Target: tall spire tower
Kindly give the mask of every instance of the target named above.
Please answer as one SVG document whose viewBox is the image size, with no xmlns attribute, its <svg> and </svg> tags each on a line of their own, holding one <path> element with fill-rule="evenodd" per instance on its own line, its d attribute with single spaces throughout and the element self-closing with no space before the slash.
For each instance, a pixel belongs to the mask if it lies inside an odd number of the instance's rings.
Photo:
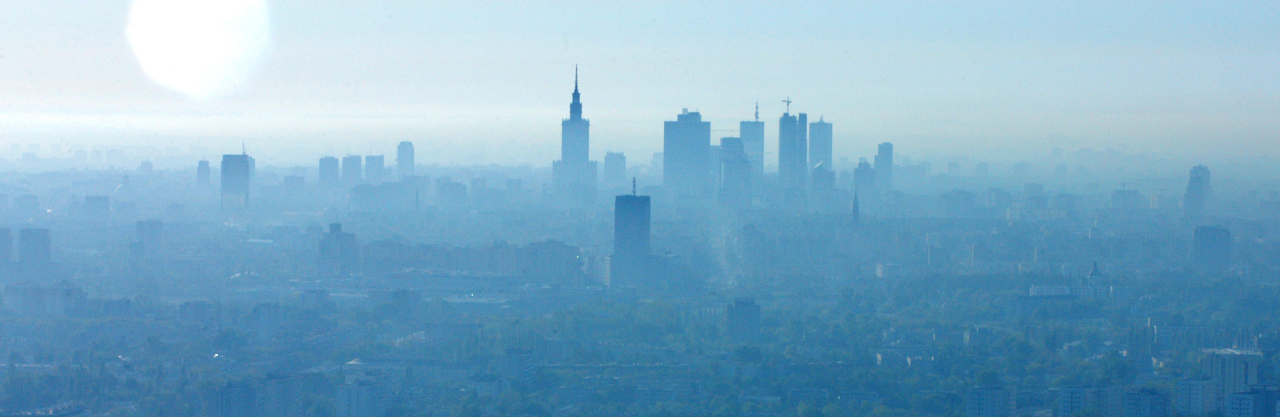
<svg viewBox="0 0 1280 417">
<path fill-rule="evenodd" d="M 557 189 L 568 194 L 576 201 L 588 201 L 593 198 L 596 190 L 597 170 L 596 163 L 589 159 L 589 121 L 582 117 L 582 104 L 580 100 L 578 69 L 575 64 L 574 85 L 569 118 L 562 121 L 561 159 L 553 163 L 553 181 Z"/>
<path fill-rule="evenodd" d="M 575 66 L 574 90 L 572 94 L 572 100 L 570 108 L 570 120 L 582 120 L 582 105 L 580 101 L 580 95 L 578 87 L 578 69 L 576 65 Z"/>
</svg>

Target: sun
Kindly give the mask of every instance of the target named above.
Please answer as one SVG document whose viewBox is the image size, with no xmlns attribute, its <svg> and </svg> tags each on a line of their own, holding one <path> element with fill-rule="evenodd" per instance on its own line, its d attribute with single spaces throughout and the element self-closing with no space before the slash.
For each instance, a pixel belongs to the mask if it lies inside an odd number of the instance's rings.
<svg viewBox="0 0 1280 417">
<path fill-rule="evenodd" d="M 245 83 L 270 47 L 270 26 L 268 9 L 264 0 L 134 0 L 130 12 L 126 35 L 144 73 L 156 83 L 196 99 L 203 100 L 223 96 L 235 91 Z"/>
</svg>

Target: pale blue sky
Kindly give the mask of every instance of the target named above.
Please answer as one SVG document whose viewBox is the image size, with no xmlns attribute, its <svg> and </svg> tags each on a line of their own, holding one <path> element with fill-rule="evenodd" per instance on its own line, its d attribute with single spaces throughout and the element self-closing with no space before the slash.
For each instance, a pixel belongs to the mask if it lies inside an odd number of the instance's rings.
<svg viewBox="0 0 1280 417">
<path fill-rule="evenodd" d="M 558 154 L 559 118 L 566 117 L 574 63 L 581 66 L 585 116 L 592 120 L 594 158 L 609 150 L 627 151 L 632 161 L 646 161 L 661 145 L 661 124 L 685 107 L 701 110 L 720 136 L 736 135 L 737 121 L 749 118 L 756 100 L 772 137 L 786 96 L 794 100 L 793 108 L 835 123 L 836 155 L 854 158 L 871 154 L 875 143 L 892 139 L 906 155 L 966 155 L 981 159 L 1089 147 L 1184 156 L 1280 155 L 1280 2 L 984 2 L 980 5 L 936 2 L 569 2 L 271 1 L 273 44 L 258 73 L 235 95 L 199 102 L 161 88 L 142 74 L 124 37 L 128 1 L 62 0 L 11 3 L 0 16 L 0 92 L 0 143 L 57 140 L 69 143 L 134 143 L 148 140 L 236 148 L 242 138 L 264 150 L 264 161 L 310 160 L 321 153 L 393 153 L 394 141 L 412 139 L 427 162 L 548 164 Z"/>
</svg>

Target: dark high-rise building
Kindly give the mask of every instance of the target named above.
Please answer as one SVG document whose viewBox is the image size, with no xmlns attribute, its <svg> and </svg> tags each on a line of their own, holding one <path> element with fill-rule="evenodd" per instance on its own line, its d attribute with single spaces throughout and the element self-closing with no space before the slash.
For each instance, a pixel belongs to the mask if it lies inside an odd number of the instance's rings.
<svg viewBox="0 0 1280 417">
<path fill-rule="evenodd" d="M 650 249 L 651 230 L 650 225 L 650 197 L 635 195 L 633 190 L 633 195 L 620 195 L 615 198 L 615 208 L 614 252 L 610 264 L 610 286 L 634 286 L 643 284 L 642 277 L 646 274 Z"/>
<path fill-rule="evenodd" d="M 807 187 L 807 176 L 809 169 L 807 151 L 807 115 L 802 113 L 795 117 L 789 113 L 784 113 L 779 122 L 779 149 L 778 153 L 779 181 L 781 186 L 790 201 L 802 195 Z"/>
<path fill-rule="evenodd" d="M 821 165 L 834 172 L 835 168 L 833 164 L 832 156 L 833 152 L 832 133 L 832 124 L 824 121 L 821 117 L 820 120 L 809 125 L 809 148 L 809 162 L 808 166 L 812 169 Z"/>
<path fill-rule="evenodd" d="M 759 112 L 757 103 L 754 121 L 744 121 L 740 122 L 740 129 L 739 136 L 743 142 L 743 146 L 752 168 L 752 176 L 756 178 L 762 177 L 764 170 L 764 137 L 765 123 L 759 120 Z"/>
<path fill-rule="evenodd" d="M 362 164 L 362 157 L 358 155 L 349 155 L 342 158 L 342 182 L 348 185 L 357 183 L 362 180 L 362 173 L 363 169 Z"/>
<path fill-rule="evenodd" d="M 1221 268 L 1229 266 L 1230 262 L 1232 237 L 1229 230 L 1220 226 L 1200 226 L 1195 228 L 1193 238 L 1193 248 L 1196 261 L 1203 266 Z"/>
<path fill-rule="evenodd" d="M 221 207 L 225 210 L 243 209 L 249 207 L 251 182 L 254 170 L 254 159 L 244 154 L 237 155 L 224 155 L 221 164 Z"/>
<path fill-rule="evenodd" d="M 875 180 L 878 189 L 884 190 L 888 190 L 892 189 L 893 183 L 893 166 L 894 162 L 893 153 L 893 144 L 885 142 L 878 146 L 878 154 L 874 157 Z"/>
<path fill-rule="evenodd" d="M 618 188 L 626 186 L 627 168 L 625 155 L 622 153 L 608 152 L 605 157 L 603 167 L 603 181 L 606 187 L 613 188 Z"/>
<path fill-rule="evenodd" d="M 337 188 L 341 185 L 340 170 L 340 163 L 338 158 L 334 157 L 323 157 L 319 160 L 318 179 L 318 183 L 323 187 Z"/>
<path fill-rule="evenodd" d="M 664 122 L 663 177 L 665 187 L 679 194 L 693 196 L 705 196 L 710 184 L 710 122 L 703 122 L 699 112 L 688 112 L 685 108 L 675 121 Z"/>
<path fill-rule="evenodd" d="M 18 245 L 19 253 L 19 263 L 28 267 L 42 267 L 52 264 L 51 255 L 51 239 L 48 229 L 38 228 L 20 228 Z"/>
<path fill-rule="evenodd" d="M 650 196 L 632 195 L 617 195 L 615 202 L 614 258 L 638 258 L 648 255 L 650 251 Z"/>
<path fill-rule="evenodd" d="M 732 205 L 739 205 L 747 202 L 753 179 L 753 171 L 750 159 L 744 148 L 744 141 L 739 138 L 721 138 L 720 155 L 718 162 L 721 166 L 719 181 L 720 187 L 720 198 L 722 202 Z"/>
<path fill-rule="evenodd" d="M 597 184 L 597 164 L 589 159 L 590 140 L 589 135 L 590 121 L 582 118 L 582 105 L 577 80 L 577 73 L 575 68 L 575 85 L 570 106 L 570 118 L 562 120 L 562 130 L 561 159 L 553 163 L 553 182 L 557 190 L 580 202 L 594 200 Z"/>
<path fill-rule="evenodd" d="M 1190 172 L 1190 178 L 1184 196 L 1184 209 L 1185 215 L 1188 220 L 1195 221 L 1202 218 L 1205 212 L 1206 203 L 1211 192 L 1210 170 L 1201 164 L 1192 168 Z"/>
<path fill-rule="evenodd" d="M 414 147 L 412 143 L 408 141 L 403 141 L 398 145 L 396 162 L 397 166 L 397 174 L 399 178 L 406 178 L 415 175 L 415 162 Z"/>
<path fill-rule="evenodd" d="M 383 155 L 369 155 L 365 157 L 365 176 L 366 180 L 372 183 L 379 183 L 385 180 L 385 172 L 386 174 L 384 159 Z"/>
<path fill-rule="evenodd" d="M 204 187 L 208 187 L 210 184 L 211 171 L 209 161 L 205 160 L 198 161 L 197 174 L 197 185 Z"/>
</svg>

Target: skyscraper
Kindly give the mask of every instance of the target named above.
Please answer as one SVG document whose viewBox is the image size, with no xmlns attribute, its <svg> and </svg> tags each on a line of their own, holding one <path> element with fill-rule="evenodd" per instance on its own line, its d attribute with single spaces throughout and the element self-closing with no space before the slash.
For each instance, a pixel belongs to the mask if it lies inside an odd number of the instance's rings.
<svg viewBox="0 0 1280 417">
<path fill-rule="evenodd" d="M 362 164 L 362 157 L 358 155 L 349 155 L 342 158 L 342 183 L 349 185 L 360 182 L 362 178 L 362 173 L 363 169 Z"/>
<path fill-rule="evenodd" d="M 594 200 L 597 183 L 597 164 L 589 159 L 589 120 L 582 118 L 582 105 L 578 88 L 577 71 L 575 67 L 575 79 L 569 118 L 562 120 L 562 130 L 561 159 L 553 163 L 553 182 L 557 190 L 568 195 L 572 199 L 580 202 Z"/>
<path fill-rule="evenodd" d="M 412 143 L 408 141 L 404 141 L 398 144 L 396 161 L 397 167 L 397 176 L 400 178 L 406 178 L 415 175 L 415 162 L 414 147 Z"/>
<path fill-rule="evenodd" d="M 759 178 L 763 175 L 764 169 L 763 161 L 764 147 L 764 135 L 765 123 L 759 120 L 759 112 L 757 103 L 756 108 L 754 121 L 744 121 L 740 122 L 740 129 L 739 136 L 742 140 L 744 149 L 752 168 L 752 177 Z"/>
<path fill-rule="evenodd" d="M 221 164 L 221 206 L 223 210 L 243 209 L 249 207 L 250 195 L 250 187 L 254 169 L 254 159 L 245 154 L 233 155 L 224 155 Z"/>
<path fill-rule="evenodd" d="M 746 202 L 751 186 L 753 178 L 752 166 L 748 156 L 744 149 L 743 139 L 738 138 L 721 138 L 719 162 L 721 166 L 719 182 L 720 186 L 720 197 L 721 201 L 732 206 L 740 205 Z"/>
<path fill-rule="evenodd" d="M 861 158 L 858 164 L 854 171 L 854 187 L 855 193 L 859 193 L 865 196 L 870 196 L 875 193 L 876 185 L 876 172 L 870 163 L 865 158 Z"/>
<path fill-rule="evenodd" d="M 205 160 L 198 161 L 197 174 L 197 185 L 201 187 L 208 187 L 210 184 L 211 171 L 209 161 Z"/>
<path fill-rule="evenodd" d="M 372 183 L 379 183 L 385 180 L 385 164 L 383 155 L 369 155 L 365 157 L 365 176 L 366 180 Z"/>
<path fill-rule="evenodd" d="M 650 253 L 650 196 L 631 195 L 620 195 L 616 197 L 615 202 L 614 258 L 640 259 Z"/>
<path fill-rule="evenodd" d="M 878 146 L 878 154 L 874 157 L 875 180 L 878 189 L 886 191 L 892 189 L 893 183 L 893 146 L 890 142 L 882 143 Z"/>
<path fill-rule="evenodd" d="M 1192 168 L 1190 172 L 1190 178 L 1184 196 L 1184 210 L 1186 218 L 1193 222 L 1203 217 L 1207 200 L 1211 192 L 1210 170 L 1201 164 Z"/>
<path fill-rule="evenodd" d="M 820 120 L 809 125 L 809 160 L 808 165 L 810 169 L 814 168 L 822 164 L 826 169 L 834 172 L 835 168 L 833 165 L 832 155 L 833 151 L 832 136 L 832 124 L 827 122 L 820 118 Z"/>
<path fill-rule="evenodd" d="M 702 121 L 700 113 L 684 109 L 675 121 L 665 121 L 664 126 L 663 175 L 665 187 L 681 195 L 694 196 L 705 196 L 710 183 L 710 122 Z"/>
<path fill-rule="evenodd" d="M 644 284 L 642 277 L 646 275 L 650 248 L 650 197 L 635 195 L 633 186 L 633 194 L 616 196 L 615 203 L 614 251 L 610 263 L 610 286 L 634 286 Z"/>
<path fill-rule="evenodd" d="M 627 174 L 626 159 L 623 153 L 608 152 L 605 157 L 603 169 L 603 181 L 606 187 L 612 188 L 625 187 Z"/>
<path fill-rule="evenodd" d="M 807 176 L 809 169 L 807 151 L 807 115 L 802 113 L 795 117 L 789 113 L 784 113 L 779 122 L 779 149 L 778 154 L 779 182 L 788 200 L 794 200 L 798 197 L 802 197 L 807 186 Z"/>
<path fill-rule="evenodd" d="M 319 183 L 322 187 L 336 188 L 341 185 L 340 172 L 340 164 L 338 158 L 334 157 L 322 157 L 319 161 L 318 177 Z"/>
</svg>

